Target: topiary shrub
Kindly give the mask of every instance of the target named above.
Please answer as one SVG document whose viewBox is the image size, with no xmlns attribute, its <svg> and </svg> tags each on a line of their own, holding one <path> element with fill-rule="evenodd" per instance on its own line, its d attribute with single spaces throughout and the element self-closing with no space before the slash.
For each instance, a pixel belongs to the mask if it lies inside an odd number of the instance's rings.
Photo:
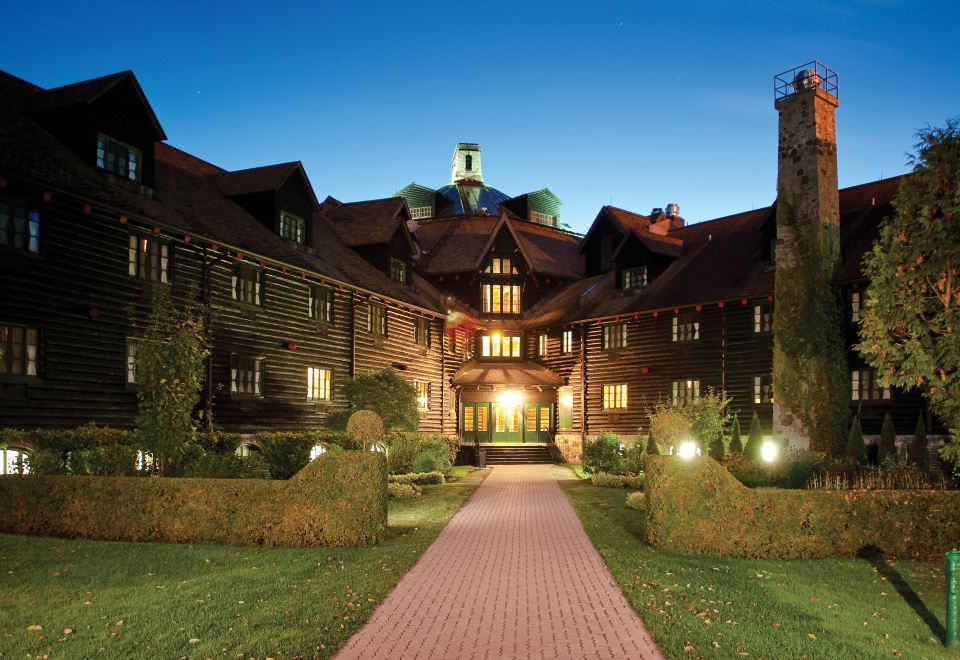
<svg viewBox="0 0 960 660">
<path fill-rule="evenodd" d="M 845 453 L 846 457 L 850 459 L 859 465 L 865 464 L 867 460 L 866 448 L 859 417 L 855 415 L 851 422 Z"/>
<path fill-rule="evenodd" d="M 377 444 L 383 443 L 384 435 L 384 425 L 380 416 L 371 410 L 359 410 L 351 414 L 348 420 L 346 430 L 346 434 L 366 447 L 371 447 Z"/>
<path fill-rule="evenodd" d="M 614 474 L 620 474 L 623 470 L 624 449 L 618 434 L 610 432 L 603 432 L 592 442 L 586 443 L 583 452 L 583 468 L 592 473 L 604 472 Z"/>
<path fill-rule="evenodd" d="M 212 451 L 200 454 L 182 465 L 183 476 L 194 478 L 238 479 L 269 479 L 272 475 L 267 462 L 261 453 L 253 452 L 248 456 L 241 456 L 233 452 L 216 452 Z"/>
<path fill-rule="evenodd" d="M 896 444 L 896 433 L 891 414 L 889 411 L 885 415 L 881 430 L 880 442 L 878 452 L 878 462 L 882 464 L 890 460 L 897 460 L 899 457 Z"/>
<path fill-rule="evenodd" d="M 750 460 L 758 462 L 761 460 L 762 439 L 763 439 L 761 426 L 756 412 L 754 412 L 749 431 L 747 443 L 744 449 L 744 453 Z"/>
<path fill-rule="evenodd" d="M 627 495 L 625 503 L 627 507 L 636 510 L 644 510 L 645 498 L 643 493 L 638 491 L 639 492 L 633 492 Z"/>
<path fill-rule="evenodd" d="M 731 438 L 729 448 L 729 453 L 743 453 L 744 449 L 741 438 L 741 430 L 738 416 L 734 416 L 731 429 Z"/>
<path fill-rule="evenodd" d="M 708 455 L 715 460 L 719 462 L 723 460 L 725 453 L 724 443 L 722 435 L 716 435 L 710 442 L 708 450 Z"/>
<path fill-rule="evenodd" d="M 288 479 L 305 467 L 310 461 L 310 453 L 313 447 L 319 444 L 324 444 L 321 432 L 260 432 L 255 435 L 256 440 L 263 450 L 263 459 L 269 470 L 271 478 L 278 479 Z"/>
<path fill-rule="evenodd" d="M 424 473 L 392 474 L 388 476 L 388 483 L 427 485 L 441 485 L 445 483 L 445 476 L 440 472 L 428 472 Z"/>
<path fill-rule="evenodd" d="M 590 477 L 591 485 L 599 487 L 643 489 L 644 478 L 642 474 L 612 474 L 600 472 L 594 474 Z"/>
<path fill-rule="evenodd" d="M 914 436 L 909 447 L 907 460 L 922 470 L 927 471 L 929 468 L 929 452 L 926 427 L 922 415 L 918 416 Z"/>
<path fill-rule="evenodd" d="M 691 436 L 690 423 L 678 408 L 670 406 L 662 402 L 658 402 L 650 415 L 650 435 L 656 443 L 668 447 L 676 446 L 682 440 Z"/>
<path fill-rule="evenodd" d="M 650 455 L 658 455 L 661 453 L 658 444 L 654 439 L 653 435 L 652 433 L 647 435 L 646 450 L 645 454 Z"/>
<path fill-rule="evenodd" d="M 388 487 L 389 497 L 393 499 L 412 499 L 422 496 L 422 488 L 418 485 L 411 483 L 405 483 L 389 482 Z"/>
</svg>

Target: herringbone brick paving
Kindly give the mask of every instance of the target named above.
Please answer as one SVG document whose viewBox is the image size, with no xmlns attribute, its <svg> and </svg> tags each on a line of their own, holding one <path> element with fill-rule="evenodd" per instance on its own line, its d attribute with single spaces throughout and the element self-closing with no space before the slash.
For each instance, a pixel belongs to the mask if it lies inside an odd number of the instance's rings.
<svg viewBox="0 0 960 660">
<path fill-rule="evenodd" d="M 559 487 L 550 465 L 495 466 L 491 473 L 416 564 L 336 657 L 341 658 L 660 658 L 664 657 L 610 575 Z"/>
</svg>

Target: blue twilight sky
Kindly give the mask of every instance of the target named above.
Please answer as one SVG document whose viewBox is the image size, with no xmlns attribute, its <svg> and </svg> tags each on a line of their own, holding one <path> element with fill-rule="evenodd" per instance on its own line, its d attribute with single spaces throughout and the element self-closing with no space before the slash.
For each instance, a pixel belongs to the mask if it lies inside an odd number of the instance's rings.
<svg viewBox="0 0 960 660">
<path fill-rule="evenodd" d="M 455 2 L 423 4 L 408 2 L 215 3 L 198 0 L 158 4 L 126 2 L 12 2 L 5 5 L 0 54 L 0 68 L 48 88 L 128 68 L 135 71 L 172 144 L 230 170 L 302 159 L 319 197 L 359 200 L 388 196 L 411 181 L 437 188 L 449 181 L 451 152 L 458 140 L 481 143 L 485 180 L 512 196 L 547 186 L 564 201 L 560 218 L 583 232 L 603 203 L 643 212 L 676 201 L 687 221 L 704 220 L 769 204 L 775 195 L 777 115 L 773 107 L 772 75 L 817 58 L 839 72 L 838 144 L 841 187 L 902 173 L 917 129 L 960 113 L 960 4 L 898 0 L 731 2 Z"/>
</svg>

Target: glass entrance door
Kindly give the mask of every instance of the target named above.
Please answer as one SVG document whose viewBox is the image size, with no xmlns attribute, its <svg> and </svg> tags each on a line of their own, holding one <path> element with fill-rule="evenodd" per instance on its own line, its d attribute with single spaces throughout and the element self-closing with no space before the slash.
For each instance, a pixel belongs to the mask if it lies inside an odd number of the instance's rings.
<svg viewBox="0 0 960 660">
<path fill-rule="evenodd" d="M 552 404 L 546 403 L 526 403 L 524 407 L 524 442 L 550 442 L 550 437 L 551 426 L 553 415 Z"/>
<path fill-rule="evenodd" d="M 496 403 L 492 405 L 493 430 L 493 442 L 522 442 L 521 416 L 521 405 L 507 405 L 500 403 Z"/>
<path fill-rule="evenodd" d="M 483 402 L 481 403 L 464 403 L 462 408 L 461 425 L 462 437 L 464 442 L 490 442 L 490 426 L 489 422 L 490 414 L 490 403 Z"/>
</svg>

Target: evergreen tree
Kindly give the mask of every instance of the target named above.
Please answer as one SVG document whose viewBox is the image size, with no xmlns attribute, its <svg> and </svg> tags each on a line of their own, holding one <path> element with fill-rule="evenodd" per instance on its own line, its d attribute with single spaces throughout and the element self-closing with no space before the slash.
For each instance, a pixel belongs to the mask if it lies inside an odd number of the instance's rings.
<svg viewBox="0 0 960 660">
<path fill-rule="evenodd" d="M 908 460 L 919 468 L 925 471 L 929 469 L 929 453 L 926 428 L 922 414 L 918 418 L 914 436 L 908 451 Z"/>
<path fill-rule="evenodd" d="M 708 453 L 710 457 L 719 462 L 724 458 L 725 454 L 724 442 L 722 434 L 716 434 L 709 445 Z"/>
<path fill-rule="evenodd" d="M 646 444 L 646 453 L 649 455 L 660 455 L 659 447 L 651 432 L 648 436 Z"/>
<path fill-rule="evenodd" d="M 855 416 L 851 423 L 846 450 L 846 456 L 852 459 L 859 465 L 866 463 L 866 448 L 860 423 L 859 416 Z"/>
<path fill-rule="evenodd" d="M 741 432 L 738 415 L 734 417 L 731 434 L 731 441 L 729 447 L 729 452 L 732 453 L 736 452 L 742 454 L 744 450 L 741 438 Z"/>
<path fill-rule="evenodd" d="M 882 426 L 878 456 L 878 461 L 881 465 L 889 458 L 898 459 L 898 452 L 896 444 L 896 433 L 891 414 L 888 410 L 885 416 Z"/>
<path fill-rule="evenodd" d="M 761 459 L 762 437 L 762 431 L 757 414 L 754 411 L 748 435 L 748 439 L 744 451 L 745 455 L 753 461 L 758 461 Z"/>
</svg>

